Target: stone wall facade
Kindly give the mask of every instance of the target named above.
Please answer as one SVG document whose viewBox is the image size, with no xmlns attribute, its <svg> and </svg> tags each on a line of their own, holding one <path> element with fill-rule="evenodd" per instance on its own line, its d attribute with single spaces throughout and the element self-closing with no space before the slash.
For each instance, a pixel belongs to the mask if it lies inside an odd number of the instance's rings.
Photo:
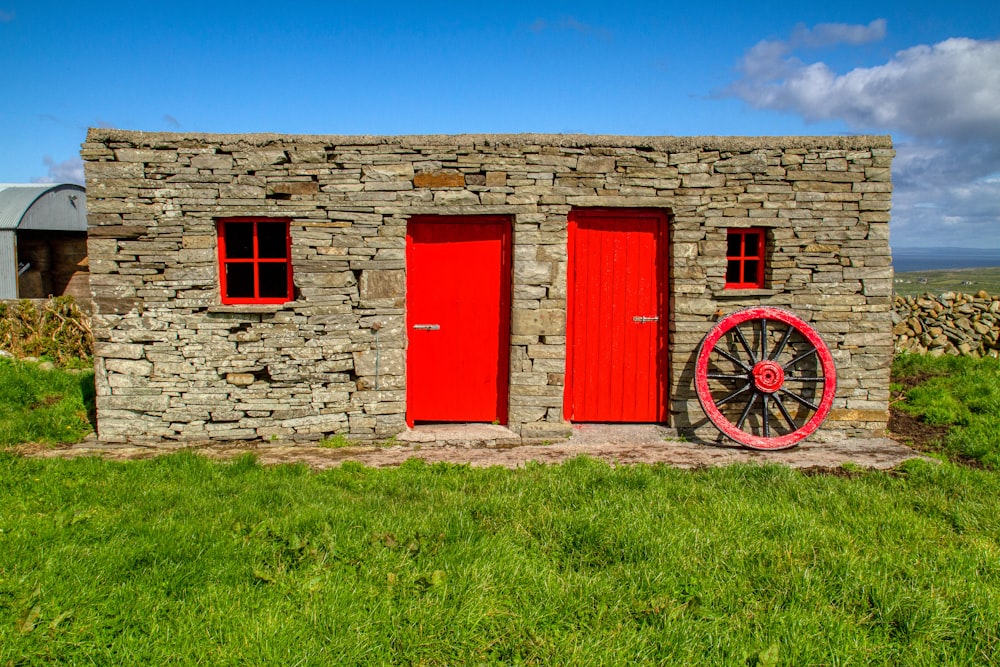
<svg viewBox="0 0 1000 667">
<path fill-rule="evenodd" d="M 569 430 L 562 413 L 566 348 L 567 216 L 572 209 L 599 207 L 664 210 L 670 225 L 669 288 L 670 426 L 714 433 L 696 399 L 691 368 L 699 342 L 719 316 L 753 304 L 789 308 L 815 327 L 831 348 L 838 370 L 838 391 L 833 410 L 820 433 L 871 434 L 885 430 L 892 353 L 892 271 L 888 240 L 892 147 L 890 137 L 629 137 L 564 135 L 354 136 L 208 135 L 91 129 L 82 148 L 87 180 L 100 439 L 107 441 L 245 439 L 314 440 L 336 432 L 362 439 L 384 438 L 405 430 L 406 221 L 413 215 L 507 215 L 512 225 L 512 291 L 510 321 L 509 428 L 525 439 L 552 438 Z M 220 301 L 216 222 L 236 215 L 290 219 L 296 299 L 280 306 L 227 306 Z M 724 290 L 728 228 L 764 227 L 768 234 L 767 290 Z"/>
</svg>

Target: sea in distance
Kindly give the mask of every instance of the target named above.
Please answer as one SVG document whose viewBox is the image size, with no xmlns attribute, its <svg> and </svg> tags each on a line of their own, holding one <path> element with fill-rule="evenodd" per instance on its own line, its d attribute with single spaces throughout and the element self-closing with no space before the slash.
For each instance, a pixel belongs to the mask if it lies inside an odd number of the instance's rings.
<svg viewBox="0 0 1000 667">
<path fill-rule="evenodd" d="M 895 273 L 903 273 L 921 271 L 989 267 L 1000 267 L 1000 248 L 993 249 L 948 247 L 930 248 L 901 248 L 892 248 L 893 265 Z"/>
</svg>

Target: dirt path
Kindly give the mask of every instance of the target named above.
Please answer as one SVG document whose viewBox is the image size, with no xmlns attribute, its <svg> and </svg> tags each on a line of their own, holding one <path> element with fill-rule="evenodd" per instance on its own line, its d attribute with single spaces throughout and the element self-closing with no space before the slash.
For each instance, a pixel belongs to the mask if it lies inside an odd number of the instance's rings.
<svg viewBox="0 0 1000 667">
<path fill-rule="evenodd" d="M 920 455 L 912 449 L 890 439 L 845 439 L 822 442 L 807 441 L 791 449 L 772 452 L 760 452 L 721 443 L 689 442 L 667 439 L 671 432 L 654 426 L 578 426 L 570 439 L 543 445 L 506 445 L 503 438 L 432 437 L 425 434 L 390 446 L 356 446 L 336 448 L 276 443 L 237 443 L 190 445 L 162 444 L 146 446 L 103 445 L 92 438 L 80 444 L 59 447 L 25 446 L 19 449 L 26 455 L 48 458 L 86 456 L 97 456 L 114 460 L 142 459 L 189 448 L 213 459 L 225 460 L 249 452 L 255 453 L 262 464 L 303 463 L 314 469 L 325 469 L 354 460 L 370 467 L 396 466 L 411 458 L 418 458 L 430 463 L 443 462 L 465 464 L 478 467 L 499 466 L 516 469 L 529 462 L 556 463 L 583 455 L 603 460 L 613 464 L 662 463 L 682 468 L 696 468 L 741 462 L 778 463 L 801 469 L 840 469 L 846 464 L 873 469 L 889 469 Z"/>
</svg>

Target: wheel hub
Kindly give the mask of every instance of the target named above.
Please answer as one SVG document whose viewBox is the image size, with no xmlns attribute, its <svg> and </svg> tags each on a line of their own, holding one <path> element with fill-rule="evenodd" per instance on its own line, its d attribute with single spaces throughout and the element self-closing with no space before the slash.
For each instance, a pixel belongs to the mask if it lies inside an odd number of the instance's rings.
<svg viewBox="0 0 1000 667">
<path fill-rule="evenodd" d="M 777 392 L 782 386 L 785 378 L 782 366 L 775 362 L 770 360 L 762 360 L 755 365 L 753 369 L 753 377 L 755 386 L 759 391 L 770 394 Z"/>
</svg>

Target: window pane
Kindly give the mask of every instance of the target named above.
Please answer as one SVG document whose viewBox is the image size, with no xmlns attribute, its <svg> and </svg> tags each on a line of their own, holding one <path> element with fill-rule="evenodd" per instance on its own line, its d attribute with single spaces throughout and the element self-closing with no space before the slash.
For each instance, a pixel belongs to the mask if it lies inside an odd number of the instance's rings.
<svg viewBox="0 0 1000 667">
<path fill-rule="evenodd" d="M 226 273 L 226 298 L 254 298 L 254 289 L 253 264 L 249 263 L 228 263 L 225 265 Z"/>
<path fill-rule="evenodd" d="M 259 222 L 257 231 L 258 235 L 258 256 L 262 258 L 286 258 L 287 252 L 287 241 L 288 227 L 287 223 L 281 222 Z"/>
<path fill-rule="evenodd" d="M 260 298 L 290 298 L 287 274 L 287 263 L 259 263 Z"/>
<path fill-rule="evenodd" d="M 741 243 L 740 243 L 742 235 L 736 232 L 729 232 L 727 239 L 727 256 L 736 257 L 741 255 L 740 248 Z"/>
<path fill-rule="evenodd" d="M 247 222 L 228 222 L 224 224 L 225 244 L 225 252 L 227 258 L 253 258 L 253 223 Z"/>
<path fill-rule="evenodd" d="M 744 235 L 745 241 L 745 256 L 751 256 L 755 257 L 759 256 L 759 244 L 760 236 L 755 233 L 749 233 Z"/>
<path fill-rule="evenodd" d="M 737 283 L 741 282 L 740 277 L 740 261 L 736 260 L 730 260 L 727 262 L 726 283 Z"/>
<path fill-rule="evenodd" d="M 744 277 L 743 282 L 750 283 L 758 283 L 759 260 L 747 260 L 744 264 Z"/>
</svg>

